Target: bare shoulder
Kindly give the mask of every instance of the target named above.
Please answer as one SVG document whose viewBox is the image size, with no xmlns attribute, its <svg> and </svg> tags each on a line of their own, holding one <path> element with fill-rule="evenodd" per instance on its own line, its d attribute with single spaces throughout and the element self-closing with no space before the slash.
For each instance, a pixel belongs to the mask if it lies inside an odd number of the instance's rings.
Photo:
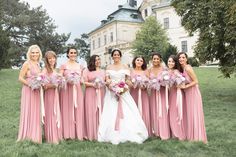
<svg viewBox="0 0 236 157">
<path fill-rule="evenodd" d="M 185 70 L 189 72 L 189 71 L 193 71 L 193 70 L 192 66 L 188 64 L 187 66 L 186 64 Z"/>
<path fill-rule="evenodd" d="M 29 67 L 29 61 L 25 61 L 22 66 L 22 69 L 28 69 Z"/>
</svg>

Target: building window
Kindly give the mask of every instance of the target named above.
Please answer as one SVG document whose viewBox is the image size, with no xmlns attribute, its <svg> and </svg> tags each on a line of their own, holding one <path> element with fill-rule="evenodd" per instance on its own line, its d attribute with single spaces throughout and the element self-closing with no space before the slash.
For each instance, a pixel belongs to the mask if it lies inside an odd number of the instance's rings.
<svg viewBox="0 0 236 157">
<path fill-rule="evenodd" d="M 147 17 L 148 15 L 148 10 L 146 8 L 144 11 L 144 16 Z"/>
<path fill-rule="evenodd" d="M 108 36 L 104 35 L 104 45 L 108 44 L 107 43 L 107 37 Z"/>
<path fill-rule="evenodd" d="M 110 42 L 113 42 L 113 32 L 111 32 L 110 35 Z"/>
<path fill-rule="evenodd" d="M 164 29 L 168 29 L 169 27 L 169 18 L 164 18 Z"/>
<path fill-rule="evenodd" d="M 95 41 L 93 40 L 92 45 L 93 51 L 95 48 Z"/>
<path fill-rule="evenodd" d="M 187 41 L 181 41 L 181 46 L 182 52 L 187 52 L 188 48 L 187 50 Z"/>
<path fill-rule="evenodd" d="M 99 37 L 98 39 L 98 46 L 100 49 L 101 45 L 101 41 Z"/>
</svg>

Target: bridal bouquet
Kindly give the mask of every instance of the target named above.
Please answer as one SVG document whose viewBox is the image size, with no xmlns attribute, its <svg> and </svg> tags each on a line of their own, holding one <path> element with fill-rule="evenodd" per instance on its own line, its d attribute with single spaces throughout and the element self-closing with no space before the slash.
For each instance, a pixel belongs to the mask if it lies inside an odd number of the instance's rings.
<svg viewBox="0 0 236 157">
<path fill-rule="evenodd" d="M 51 83 L 57 87 L 60 88 L 65 88 L 66 86 L 66 82 L 65 78 L 61 75 L 59 74 L 55 74 L 51 79 Z"/>
<path fill-rule="evenodd" d="M 126 85 L 125 81 L 121 81 L 117 82 L 113 82 L 110 84 L 111 90 L 115 93 L 118 98 L 129 89 L 127 83 Z"/>
<path fill-rule="evenodd" d="M 31 90 L 39 89 L 40 87 L 45 85 L 49 83 L 50 82 L 48 77 L 42 74 L 37 75 L 32 77 L 31 78 L 29 82 L 29 86 L 33 89 Z"/>
<path fill-rule="evenodd" d="M 134 86 L 134 88 L 138 88 L 136 87 L 141 88 L 146 88 L 147 87 L 149 82 L 147 78 L 145 77 L 139 76 L 141 75 L 137 75 L 131 80 Z"/>
<path fill-rule="evenodd" d="M 80 83 L 81 75 L 79 73 L 75 72 L 71 72 L 67 74 L 66 77 L 66 82 L 70 83 L 71 84 L 76 84 Z"/>
<path fill-rule="evenodd" d="M 105 83 L 103 79 L 99 77 L 97 77 L 94 81 L 93 83 L 94 87 L 99 88 L 106 86 L 105 85 Z"/>
</svg>

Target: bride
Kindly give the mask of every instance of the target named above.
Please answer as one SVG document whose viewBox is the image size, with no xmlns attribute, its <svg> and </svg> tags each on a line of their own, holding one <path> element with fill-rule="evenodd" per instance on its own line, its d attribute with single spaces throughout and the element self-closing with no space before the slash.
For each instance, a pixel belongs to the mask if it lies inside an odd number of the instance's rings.
<svg viewBox="0 0 236 157">
<path fill-rule="evenodd" d="M 118 97 L 111 91 L 112 87 L 112 83 L 119 81 L 126 80 L 130 73 L 129 68 L 121 63 L 121 57 L 122 55 L 120 49 L 114 49 L 111 54 L 111 56 L 114 62 L 113 64 L 108 66 L 106 72 L 106 82 L 108 86 L 104 100 L 103 112 L 101 117 L 98 132 L 98 141 L 103 142 L 110 142 L 113 144 L 117 144 L 122 143 L 128 141 L 132 142 L 141 143 L 148 138 L 148 133 L 145 125 L 140 115 L 135 102 L 128 91 L 125 92 Z"/>
</svg>

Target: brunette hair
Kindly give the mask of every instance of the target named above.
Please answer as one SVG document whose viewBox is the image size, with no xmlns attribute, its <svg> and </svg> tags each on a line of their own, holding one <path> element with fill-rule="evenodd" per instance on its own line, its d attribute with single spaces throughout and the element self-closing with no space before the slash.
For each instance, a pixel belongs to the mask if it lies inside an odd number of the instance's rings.
<svg viewBox="0 0 236 157">
<path fill-rule="evenodd" d="M 157 52 L 153 52 L 152 55 L 152 60 L 154 56 L 158 56 L 159 57 L 161 62 L 162 62 L 162 58 L 161 54 Z"/>
<path fill-rule="evenodd" d="M 122 54 L 120 49 L 116 48 L 114 49 L 113 49 L 111 53 L 111 57 L 113 57 L 115 51 L 118 51 L 121 58 L 122 56 Z"/>
<path fill-rule="evenodd" d="M 174 55 L 170 55 L 168 58 L 166 65 L 167 64 L 168 66 L 168 61 L 171 57 L 175 63 L 175 66 L 172 68 L 177 69 L 177 67 L 178 61 L 176 56 Z"/>
<path fill-rule="evenodd" d="M 78 56 L 78 52 L 76 48 L 74 47 L 68 47 L 66 52 L 67 54 L 67 58 L 69 58 L 68 53 L 69 55 L 69 51 L 72 49 L 75 49 L 77 53 Z"/>
<path fill-rule="evenodd" d="M 142 58 L 143 62 L 143 65 L 141 67 L 142 70 L 146 70 L 147 68 L 147 64 L 143 56 L 137 56 L 133 59 L 132 63 L 132 67 L 135 68 L 136 68 L 136 66 L 135 62 L 137 58 Z"/>
<path fill-rule="evenodd" d="M 96 58 L 100 56 L 97 55 L 92 55 L 89 60 L 88 65 L 89 66 L 87 66 L 89 71 L 96 71 L 96 67 L 95 62 L 96 62 Z"/>
<path fill-rule="evenodd" d="M 177 68 L 182 74 L 184 70 L 181 66 L 179 62 L 179 59 L 180 55 L 184 54 L 186 58 L 186 59 L 188 59 L 188 55 L 184 52 L 179 52 L 177 55 Z M 189 64 L 188 61 L 189 60 L 187 60 L 187 64 Z"/>
</svg>

